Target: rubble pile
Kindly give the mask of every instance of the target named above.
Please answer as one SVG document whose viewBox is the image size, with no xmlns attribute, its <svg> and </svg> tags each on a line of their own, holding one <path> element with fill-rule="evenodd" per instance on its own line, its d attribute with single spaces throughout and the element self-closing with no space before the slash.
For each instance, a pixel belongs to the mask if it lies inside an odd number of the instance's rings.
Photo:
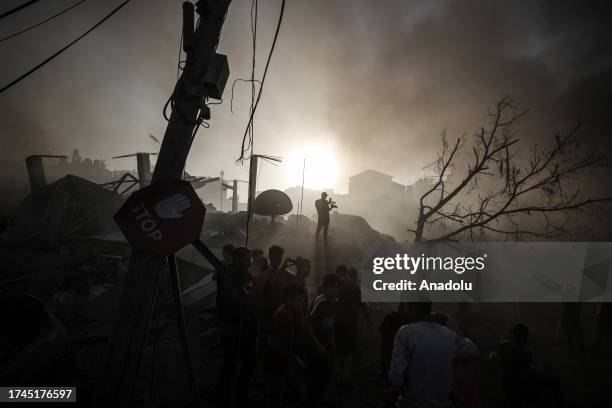
<svg viewBox="0 0 612 408">
<path fill-rule="evenodd" d="M 113 215 L 125 200 L 117 193 L 75 176 L 66 176 L 26 197 L 14 214 L 15 221 L 0 237 L 0 250 L 4 263 L 0 276 L 0 301 L 10 329 L 0 336 L 0 378 L 22 376 L 49 385 L 65 383 L 79 387 L 81 398 L 86 399 L 92 396 L 106 350 L 113 322 L 116 316 L 131 249 L 115 225 Z M 316 281 L 342 263 L 361 269 L 359 260 L 377 251 L 385 251 L 398 245 L 393 239 L 373 230 L 363 218 L 336 213 L 332 218 L 329 243 L 325 244 L 314 237 L 316 223 L 304 216 L 270 217 L 256 216 L 249 228 L 249 247 L 266 250 L 273 244 L 284 246 L 287 257 L 301 256 L 312 260 L 313 270 L 311 281 Z M 219 358 L 216 336 L 215 300 L 216 284 L 212 267 L 189 245 L 178 252 L 177 257 L 186 316 L 200 383 L 213 384 Z M 179 388 L 185 386 L 177 326 L 168 282 L 163 279 L 157 310 L 153 320 L 148 344 L 143 351 L 141 375 L 135 392 L 141 403 L 148 402 L 151 384 L 172 383 Z M 224 244 L 245 245 L 247 213 L 218 213 L 206 214 L 201 238 L 219 257 Z M 174 402 L 176 391 L 166 391 L 154 393 L 161 405 Z M 13 310 L 21 310 L 28 318 L 19 322 L 8 319 Z M 182 373 L 169 377 L 168 372 Z"/>
</svg>

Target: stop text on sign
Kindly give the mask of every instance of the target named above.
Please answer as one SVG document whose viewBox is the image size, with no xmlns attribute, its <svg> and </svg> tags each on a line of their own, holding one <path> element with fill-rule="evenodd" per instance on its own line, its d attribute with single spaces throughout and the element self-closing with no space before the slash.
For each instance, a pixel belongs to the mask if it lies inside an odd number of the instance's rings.
<svg viewBox="0 0 612 408">
<path fill-rule="evenodd" d="M 200 236 L 205 214 L 204 206 L 189 182 L 178 179 L 167 179 L 155 183 L 133 193 L 115 215 L 115 221 L 133 248 L 140 251 L 166 255 L 173 253 L 185 246 Z"/>
</svg>

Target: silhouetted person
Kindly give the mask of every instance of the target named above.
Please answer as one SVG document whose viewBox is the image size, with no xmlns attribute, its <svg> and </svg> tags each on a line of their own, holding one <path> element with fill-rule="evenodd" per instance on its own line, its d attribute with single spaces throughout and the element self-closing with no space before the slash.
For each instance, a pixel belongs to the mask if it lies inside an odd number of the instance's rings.
<svg viewBox="0 0 612 408">
<path fill-rule="evenodd" d="M 361 308 L 361 295 L 359 287 L 352 281 L 346 278 L 347 274 L 346 266 L 339 265 L 344 267 L 339 274 L 337 269 L 336 276 L 346 276 L 340 279 L 341 282 L 338 294 L 338 301 L 334 329 L 335 354 L 339 367 L 339 381 L 341 386 L 350 386 L 350 376 L 348 371 L 356 351 L 359 337 L 359 316 Z"/>
<path fill-rule="evenodd" d="M 389 371 L 393 349 L 395 336 L 399 329 L 403 326 L 412 322 L 406 311 L 406 303 L 400 303 L 397 310 L 389 313 L 385 316 L 379 327 L 380 337 L 380 349 L 381 371 L 386 378 Z"/>
<path fill-rule="evenodd" d="M 358 334 L 358 323 L 361 298 L 359 288 L 351 281 L 347 279 L 348 269 L 345 265 L 338 265 L 336 269 L 336 275 L 339 279 L 340 285 L 338 293 L 338 301 L 336 309 L 336 314 L 334 331 L 335 345 L 335 355 L 342 357 L 348 357 L 353 355 L 356 346 Z"/>
<path fill-rule="evenodd" d="M 265 293 L 265 286 L 269 278 L 269 268 L 268 259 L 262 256 L 253 260 L 249 269 L 250 279 L 252 287 L 250 295 L 253 302 L 262 314 L 263 313 Z"/>
<path fill-rule="evenodd" d="M 295 279 L 300 283 L 304 285 L 306 280 L 310 276 L 311 268 L 311 263 L 309 259 L 298 257 L 295 262 L 297 274 Z"/>
<path fill-rule="evenodd" d="M 313 330 L 318 340 L 328 353 L 332 352 L 334 329 L 338 300 L 337 296 L 341 285 L 341 281 L 335 274 L 326 274 L 323 280 L 323 293 L 317 296 L 312 303 L 309 314 Z"/>
<path fill-rule="evenodd" d="M 259 258 L 262 257 L 264 257 L 264 253 L 263 250 L 256 248 L 251 250 L 251 260 L 254 261 Z"/>
<path fill-rule="evenodd" d="M 283 258 L 284 250 L 281 246 L 276 245 L 272 245 L 268 251 L 268 255 L 270 270 L 271 275 L 274 275 L 279 269 L 282 263 Z"/>
<path fill-rule="evenodd" d="M 222 256 L 223 260 L 222 261 L 225 266 L 228 266 L 231 262 L 233 253 L 235 249 L 234 245 L 230 244 L 227 244 L 222 247 Z"/>
<path fill-rule="evenodd" d="M 335 274 L 340 280 L 340 285 L 342 286 L 347 280 L 348 269 L 346 265 L 341 264 L 336 267 Z M 323 294 L 324 290 L 324 285 L 323 283 L 317 287 L 317 295 Z"/>
<path fill-rule="evenodd" d="M 288 384 L 292 384 L 295 388 L 299 388 L 305 376 L 306 370 L 304 363 L 305 342 L 307 338 L 303 306 L 307 295 L 304 286 L 296 282 L 290 282 L 283 289 L 283 302 L 276 312 L 272 321 L 266 357 L 264 363 L 264 370 L 266 374 L 267 389 L 266 393 L 267 407 L 284 407 L 284 397 Z M 306 394 L 302 391 L 302 399 L 306 400 Z"/>
<path fill-rule="evenodd" d="M 321 193 L 321 198 L 315 201 L 315 206 L 317 211 L 318 217 L 318 221 L 316 233 L 317 239 L 322 229 L 325 241 L 327 237 L 330 219 L 330 211 L 336 207 L 331 200 L 332 199 L 327 199 L 328 195 L 325 191 Z"/>
<path fill-rule="evenodd" d="M 460 337 L 452 331 L 432 321 L 431 316 L 431 302 L 418 302 L 409 304 L 407 312 L 415 322 L 402 326 L 396 334 L 391 365 L 388 376 L 389 382 L 395 389 L 399 389 L 400 393 L 397 403 L 397 407 L 407 407 L 450 408 L 452 404 L 450 399 L 453 386 L 453 375 L 452 370 L 455 359 L 459 357 L 474 358 L 479 356 L 479 350 L 469 339 Z"/>
<path fill-rule="evenodd" d="M 266 318 L 271 320 L 274 314 L 283 301 L 283 288 L 288 283 L 296 280 L 296 276 L 287 271 L 287 267 L 295 262 L 295 259 L 288 258 L 283 262 L 284 249 L 278 245 L 274 245 L 269 248 L 269 259 L 270 263 L 268 280 L 265 285 Z"/>
<path fill-rule="evenodd" d="M 472 359 L 459 358 L 455 360 L 453 367 L 453 384 L 452 399 L 457 407 L 466 408 L 481 408 L 480 395 L 476 373 L 476 362 Z M 456 321 L 451 316 L 444 312 L 439 311 L 432 314 L 432 320 L 437 323 L 448 328 L 461 337 L 464 337 Z"/>
<path fill-rule="evenodd" d="M 238 247 L 233 251 L 231 263 L 227 269 L 228 276 L 220 275 L 217 281 L 218 288 L 217 293 L 216 307 L 220 323 L 220 334 L 223 353 L 223 361 L 218 380 L 216 392 L 217 402 L 217 407 L 230 407 L 231 399 L 235 394 L 235 406 L 241 407 L 245 405 L 247 398 L 249 384 L 256 361 L 257 322 L 255 317 L 247 306 L 244 294 L 249 284 L 250 251 L 245 247 Z"/>
<path fill-rule="evenodd" d="M 338 300 L 337 297 L 340 286 L 340 280 L 335 274 L 326 274 L 323 280 L 323 293 L 317 296 L 312 302 L 309 313 L 310 323 L 315 336 L 318 342 L 326 352 L 325 358 L 316 360 L 311 363 L 315 374 L 311 380 L 309 393 L 312 405 L 316 406 L 316 402 L 322 399 L 328 386 L 331 361 L 333 354 L 333 343 L 335 320 Z"/>
<path fill-rule="evenodd" d="M 526 346 L 529 335 L 529 329 L 524 324 L 517 324 L 502 341 L 499 351 L 496 357 L 499 361 L 502 373 L 502 379 L 505 392 L 512 407 L 534 406 L 546 406 L 563 407 L 563 402 L 560 385 L 557 380 L 540 369 L 533 358 L 531 352 Z M 543 392 L 548 391 L 552 399 L 548 404 L 544 404 Z"/>
<path fill-rule="evenodd" d="M 344 279 L 346 279 L 348 274 L 348 269 L 346 265 L 341 264 L 336 267 L 336 274 L 339 278 Z"/>
</svg>

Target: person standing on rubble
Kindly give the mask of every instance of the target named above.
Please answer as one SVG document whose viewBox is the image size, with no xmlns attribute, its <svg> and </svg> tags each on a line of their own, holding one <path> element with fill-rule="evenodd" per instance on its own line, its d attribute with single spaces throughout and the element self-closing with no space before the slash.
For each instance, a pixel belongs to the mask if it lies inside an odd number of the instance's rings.
<svg viewBox="0 0 612 408">
<path fill-rule="evenodd" d="M 327 240 L 327 237 L 330 219 L 330 212 L 333 208 L 337 208 L 331 199 L 328 199 L 328 195 L 325 191 L 321 193 L 321 198 L 315 201 L 315 206 L 317 211 L 318 217 L 318 221 L 316 233 L 317 239 L 322 229 L 323 233 L 324 240 Z"/>
<path fill-rule="evenodd" d="M 223 353 L 223 361 L 218 380 L 216 391 L 217 407 L 227 407 L 231 406 L 232 395 L 235 395 L 234 406 L 244 407 L 247 401 L 249 385 L 256 361 L 257 319 L 247 304 L 247 289 L 249 285 L 250 250 L 245 247 L 238 247 L 233 252 L 231 262 L 227 269 L 227 274 L 220 275 L 217 281 L 217 295 L 216 302 L 217 312 L 220 323 L 220 334 Z"/>
</svg>

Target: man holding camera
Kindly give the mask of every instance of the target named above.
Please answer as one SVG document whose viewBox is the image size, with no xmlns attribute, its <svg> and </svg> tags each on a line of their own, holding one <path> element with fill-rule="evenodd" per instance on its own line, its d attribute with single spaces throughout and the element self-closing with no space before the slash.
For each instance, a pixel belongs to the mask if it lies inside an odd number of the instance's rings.
<svg viewBox="0 0 612 408">
<path fill-rule="evenodd" d="M 331 198 L 328 199 L 328 195 L 325 191 L 321 193 L 321 198 L 315 201 L 315 205 L 318 215 L 318 223 L 316 232 L 316 236 L 318 239 L 321 229 L 323 229 L 323 235 L 325 240 L 327 240 L 327 235 L 329 226 L 330 218 L 329 212 L 333 209 L 338 208 Z"/>
</svg>

